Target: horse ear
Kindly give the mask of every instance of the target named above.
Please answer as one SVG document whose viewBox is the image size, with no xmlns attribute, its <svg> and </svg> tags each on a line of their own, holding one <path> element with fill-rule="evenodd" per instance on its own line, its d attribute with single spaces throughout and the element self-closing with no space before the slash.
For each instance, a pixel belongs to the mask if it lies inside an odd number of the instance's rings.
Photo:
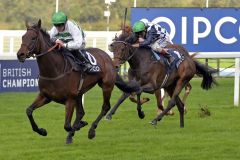
<svg viewBox="0 0 240 160">
<path fill-rule="evenodd" d="M 37 26 L 40 28 L 41 28 L 41 19 L 39 19 L 38 22 Z"/>
<path fill-rule="evenodd" d="M 26 28 L 29 28 L 29 23 L 26 19 L 25 21 L 25 24 Z"/>
</svg>

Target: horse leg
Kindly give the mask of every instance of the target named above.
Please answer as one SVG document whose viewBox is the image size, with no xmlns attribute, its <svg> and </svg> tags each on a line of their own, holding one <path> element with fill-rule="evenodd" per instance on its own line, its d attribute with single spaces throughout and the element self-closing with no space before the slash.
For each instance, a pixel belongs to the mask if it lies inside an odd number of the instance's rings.
<svg viewBox="0 0 240 160">
<path fill-rule="evenodd" d="M 141 102 L 140 104 L 141 100 L 140 102 L 141 98 L 140 95 L 141 97 L 141 93 L 138 93 L 137 96 L 137 102 L 138 100 L 137 107 L 138 115 L 140 119 L 143 119 L 145 116 L 144 112 L 142 111 Z"/>
<path fill-rule="evenodd" d="M 168 90 L 168 94 L 172 97 L 171 98 L 166 109 L 163 112 L 150 122 L 152 125 L 156 125 L 158 120 L 159 122 L 164 116 L 167 112 L 175 106 L 177 97 L 180 93 L 183 88 L 188 81 L 185 81 L 181 79 L 179 79 L 176 84 L 175 90 L 173 87 L 172 91 L 170 90 Z M 180 124 L 183 124 L 183 126 L 179 126 L 181 127 L 184 127 L 183 120 L 182 122 L 180 118 Z"/>
<path fill-rule="evenodd" d="M 176 104 L 178 108 L 178 110 L 180 114 L 180 127 L 183 128 L 184 126 L 184 104 L 183 103 L 179 97 L 178 95 L 176 98 Z"/>
<path fill-rule="evenodd" d="M 161 89 L 159 89 L 154 92 L 157 102 L 157 115 L 159 115 L 164 109 L 162 103 L 163 97 L 162 99 L 161 93 Z"/>
<path fill-rule="evenodd" d="M 111 93 L 113 89 L 113 88 L 112 84 L 111 87 L 108 85 L 110 84 L 106 85 L 106 88 L 104 85 L 102 89 L 103 91 L 103 97 L 104 101 L 102 107 L 102 109 L 96 120 L 92 123 L 91 128 L 89 130 L 88 134 L 88 138 L 91 139 L 95 137 L 95 129 L 96 129 L 99 122 L 102 118 L 103 117 L 105 116 L 110 109 L 110 101 Z"/>
<path fill-rule="evenodd" d="M 78 102 L 76 106 L 76 118 L 73 124 L 72 130 L 68 132 L 68 135 L 66 139 L 66 144 L 71 144 L 73 140 L 73 135 L 74 137 L 75 131 L 81 130 L 79 129 L 87 125 L 88 123 L 84 121 L 81 120 L 85 114 L 82 103 L 82 95 L 80 95 L 77 99 L 76 101 Z"/>
<path fill-rule="evenodd" d="M 118 108 L 122 103 L 122 101 L 123 103 L 128 96 L 129 98 L 130 93 L 127 93 L 123 92 L 123 93 L 116 104 L 114 106 L 110 111 L 106 117 L 107 120 L 111 120 L 112 119 L 112 115 L 115 113 Z"/>
<path fill-rule="evenodd" d="M 68 99 L 65 104 L 65 120 L 64 129 L 68 132 L 73 131 L 72 127 L 71 126 L 71 122 L 74 110 L 74 105 L 75 107 L 77 103 L 75 99 Z"/>
<path fill-rule="evenodd" d="M 161 105 L 163 105 L 164 99 L 169 96 L 167 92 L 164 90 L 164 94 L 162 98 L 161 99 Z M 166 115 L 174 115 L 174 112 L 172 110 L 172 108 L 169 112 L 168 111 Z M 164 110 L 158 110 L 157 112 L 157 116 L 158 115 Z M 160 89 L 160 91 L 161 91 L 161 90 Z M 160 93 L 161 95 L 161 92 Z M 160 97 L 159 96 L 159 98 L 160 98 Z"/>
<path fill-rule="evenodd" d="M 131 94 L 129 97 L 129 99 L 132 101 L 130 102 L 137 103 L 137 99 L 135 99 L 135 94 Z M 142 105 L 147 102 L 151 100 L 148 98 L 142 98 L 140 101 L 141 106 Z"/>
<path fill-rule="evenodd" d="M 152 93 L 154 92 L 154 88 L 151 83 L 149 83 L 141 87 L 141 91 L 138 93 L 137 94 L 137 107 L 138 115 L 140 119 L 143 119 L 145 116 L 144 112 L 142 110 L 141 103 L 141 99 L 140 97 L 142 92 Z"/>
<path fill-rule="evenodd" d="M 184 105 L 184 113 L 186 114 L 187 113 L 186 100 L 188 96 L 189 95 L 192 88 L 191 84 L 189 83 L 187 83 L 185 87 L 185 91 L 184 95 L 182 99 L 182 101 Z"/>
<path fill-rule="evenodd" d="M 26 109 L 26 113 L 31 124 L 32 128 L 32 130 L 43 136 L 46 136 L 47 135 L 47 131 L 43 128 L 38 128 L 38 127 L 35 121 L 34 120 L 33 116 L 32 114 L 34 110 L 41 107 L 46 104 L 50 102 L 50 100 L 44 96 L 40 94 L 39 94 L 33 103 Z"/>
<path fill-rule="evenodd" d="M 77 102 L 76 111 L 76 118 L 73 124 L 73 129 L 77 131 L 80 130 L 80 129 L 88 124 L 87 122 L 82 120 L 82 119 L 85 114 L 82 102 L 82 95 L 80 95 L 77 100 L 78 104 Z"/>
</svg>

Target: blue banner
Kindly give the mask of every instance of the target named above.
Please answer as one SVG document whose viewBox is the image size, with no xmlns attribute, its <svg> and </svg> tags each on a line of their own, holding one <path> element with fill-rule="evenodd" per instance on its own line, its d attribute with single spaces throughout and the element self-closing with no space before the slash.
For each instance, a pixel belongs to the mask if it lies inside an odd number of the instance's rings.
<svg viewBox="0 0 240 160">
<path fill-rule="evenodd" d="M 34 91 L 38 91 L 38 77 L 39 73 L 37 63 L 35 60 L 27 60 L 23 63 L 21 63 L 17 60 L 0 60 L 0 92 L 23 92 Z"/>
<path fill-rule="evenodd" d="M 191 52 L 240 52 L 240 46 L 240 10 L 235 8 L 171 8 L 132 8 L 131 13 L 131 18 L 132 24 L 139 20 L 143 18 L 147 18 L 154 23 L 158 23 L 165 28 L 166 28 L 172 38 L 173 42 L 177 44 L 181 44 L 185 47 Z"/>
</svg>

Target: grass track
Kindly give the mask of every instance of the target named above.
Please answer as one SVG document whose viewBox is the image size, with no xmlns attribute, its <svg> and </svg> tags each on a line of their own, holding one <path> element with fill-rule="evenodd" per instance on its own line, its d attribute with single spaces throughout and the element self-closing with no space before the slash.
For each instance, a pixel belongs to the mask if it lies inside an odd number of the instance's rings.
<svg viewBox="0 0 240 160">
<path fill-rule="evenodd" d="M 224 78 L 218 79 L 219 85 L 212 90 L 204 91 L 200 88 L 201 79 L 196 79 L 192 80 L 193 89 L 187 102 L 188 112 L 185 118 L 185 129 L 179 129 L 179 117 L 176 107 L 174 110 L 176 114 L 173 116 L 166 116 L 155 128 L 147 123 L 155 116 L 156 102 L 153 95 L 143 94 L 152 100 L 142 107 L 146 115 L 145 119 L 141 120 L 137 117 L 136 106 L 128 101 L 124 102 L 111 121 L 102 120 L 97 128 L 95 139 L 89 140 L 87 136 L 89 125 L 75 134 L 73 145 L 64 145 L 66 134 L 63 128 L 64 120 L 64 106 L 55 103 L 51 103 L 33 113 L 36 121 L 39 126 L 48 130 L 48 137 L 41 137 L 32 131 L 25 112 L 26 107 L 31 104 L 37 93 L 8 93 L 0 94 L 0 160 L 86 160 L 162 160 L 240 160 L 240 107 L 233 107 L 233 78 Z M 86 114 L 84 119 L 91 123 L 96 117 L 100 111 L 102 103 L 102 96 L 100 88 L 96 87 L 85 95 L 85 108 Z M 211 117 L 201 118 L 198 116 L 200 106 L 207 106 L 211 113 Z M 115 89 L 112 96 L 111 102 L 112 106 L 116 101 L 120 94 L 119 90 Z"/>
</svg>

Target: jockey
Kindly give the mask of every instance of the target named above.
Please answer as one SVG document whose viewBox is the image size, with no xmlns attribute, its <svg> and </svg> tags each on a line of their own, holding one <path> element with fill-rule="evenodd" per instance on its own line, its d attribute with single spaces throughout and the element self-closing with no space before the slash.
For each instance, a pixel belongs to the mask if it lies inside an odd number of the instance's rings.
<svg viewBox="0 0 240 160">
<path fill-rule="evenodd" d="M 58 13 L 54 13 L 52 17 L 52 24 L 54 25 L 50 31 L 50 35 L 51 41 L 52 41 L 59 44 L 60 46 L 65 48 L 71 51 L 77 50 L 79 54 L 74 56 L 77 57 L 78 57 L 78 55 L 84 60 L 83 65 L 84 63 L 84 67 L 83 71 L 85 71 L 89 70 L 92 66 L 90 62 L 87 57 L 86 51 L 85 50 L 85 46 L 86 44 L 84 34 L 81 28 L 75 23 L 67 19 L 67 17 L 65 13 L 63 12 L 56 12 Z"/>
<path fill-rule="evenodd" d="M 171 40 L 170 39 L 169 35 L 165 28 L 162 27 L 158 24 L 154 24 L 150 22 L 146 19 L 141 19 L 141 20 L 136 22 L 133 26 L 133 31 L 138 39 L 139 43 L 136 43 L 131 46 L 136 47 L 151 47 L 151 49 L 161 54 L 168 59 L 169 63 L 169 65 L 174 61 L 174 57 L 170 55 L 170 50 L 166 49 L 165 47 L 169 44 L 173 44 Z"/>
</svg>

